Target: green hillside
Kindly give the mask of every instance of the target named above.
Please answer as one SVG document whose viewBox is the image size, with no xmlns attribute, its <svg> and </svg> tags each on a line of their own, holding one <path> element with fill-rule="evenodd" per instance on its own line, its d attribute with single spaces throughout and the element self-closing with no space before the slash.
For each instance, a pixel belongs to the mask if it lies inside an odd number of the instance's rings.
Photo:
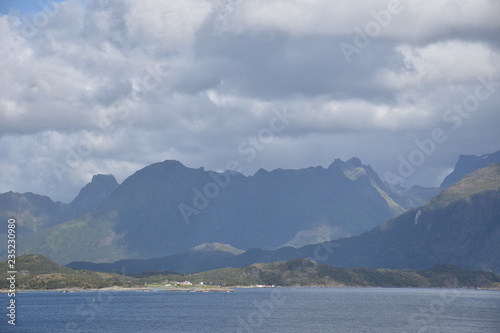
<svg viewBox="0 0 500 333">
<path fill-rule="evenodd" d="M 294 286 L 351 287 L 455 287 L 475 288 L 488 287 L 500 281 L 500 277 L 493 273 L 465 269 L 450 265 L 439 265 L 423 271 L 356 268 L 347 269 L 334 267 L 329 265 L 323 265 L 307 259 L 302 258 L 289 261 L 260 264 L 255 264 L 241 268 L 227 268 L 186 275 L 161 275 L 149 277 L 147 282 L 177 281 L 181 279 L 190 281 L 196 284 L 200 282 L 232 286 L 259 285 Z"/>
<path fill-rule="evenodd" d="M 472 195 L 488 190 L 500 190 L 500 163 L 492 164 L 487 167 L 477 170 L 467 175 L 457 183 L 442 192 L 430 202 L 431 207 L 436 207 L 440 205 L 445 205 L 458 200 L 464 199 Z"/>
<path fill-rule="evenodd" d="M 500 283 L 500 277 L 493 273 L 469 270 L 449 265 L 436 266 L 422 271 L 359 268 L 346 269 L 320 264 L 304 258 L 283 262 L 256 264 L 241 268 L 227 268 L 185 275 L 181 274 L 156 275 L 146 273 L 138 277 L 131 277 L 108 273 L 103 273 L 84 270 L 75 270 L 61 266 L 51 260 L 39 255 L 20 256 L 17 261 L 17 268 L 18 272 L 16 282 L 18 289 L 25 290 L 42 290 L 66 288 L 77 288 L 90 289 L 116 286 L 125 287 L 142 287 L 146 284 L 162 284 L 169 281 L 181 281 L 188 280 L 195 284 L 203 283 L 214 285 L 239 286 L 262 285 L 291 286 L 314 286 L 337 287 L 353 286 L 366 287 L 466 287 L 470 288 L 487 287 Z M 7 264 L 3 262 L 0 266 L 0 289 L 8 289 L 7 270 Z"/>
<path fill-rule="evenodd" d="M 60 224 L 49 229 L 40 232 L 23 245 L 23 253 L 38 253 L 54 260 L 60 263 L 66 263 L 70 261 L 74 258 L 93 258 L 95 262 L 106 261 L 115 261 L 127 257 L 125 249 L 119 242 L 121 237 L 113 232 L 113 224 L 108 220 L 104 218 L 100 219 L 92 219 L 88 215 L 79 219 Z"/>
<path fill-rule="evenodd" d="M 83 270 L 74 270 L 60 265 L 55 262 L 40 255 L 25 255 L 17 258 L 16 263 L 17 274 L 16 275 L 16 287 L 21 290 L 43 290 L 67 288 L 78 288 L 89 289 L 110 287 L 115 286 L 129 287 L 140 286 L 140 281 L 129 277 L 106 273 L 101 273 Z M 0 289 L 8 289 L 9 285 L 7 272 L 8 270 L 6 262 L 0 264 Z"/>
</svg>

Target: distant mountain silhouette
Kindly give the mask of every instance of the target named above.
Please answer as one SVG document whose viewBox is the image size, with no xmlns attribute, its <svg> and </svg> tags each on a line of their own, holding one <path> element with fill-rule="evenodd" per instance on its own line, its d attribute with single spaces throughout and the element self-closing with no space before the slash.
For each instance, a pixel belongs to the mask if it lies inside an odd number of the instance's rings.
<svg viewBox="0 0 500 333">
<path fill-rule="evenodd" d="M 113 175 L 104 175 L 100 174 L 98 175 L 94 175 L 91 182 L 81 189 L 81 190 L 75 199 L 68 205 L 68 209 L 70 217 L 65 220 L 67 220 L 76 218 L 85 215 L 85 214 L 94 210 L 100 206 L 116 189 L 119 185 Z"/>
<path fill-rule="evenodd" d="M 258 247 L 272 249 L 287 244 L 298 246 L 359 234 L 406 211 L 394 198 L 390 189 L 369 166 L 363 165 L 359 159 L 354 158 L 346 162 L 337 159 L 328 168 L 314 167 L 298 170 L 260 170 L 252 177 L 233 172 L 217 173 L 205 170 L 188 168 L 176 161 L 167 161 L 150 165 L 128 177 L 99 208 L 84 217 L 59 225 L 35 235 L 26 247 L 26 252 L 43 254 L 62 263 L 74 261 L 111 261 L 126 258 L 149 258 L 177 254 L 204 243 L 225 243 L 241 249 Z"/>
<path fill-rule="evenodd" d="M 11 192 L 0 194 L 0 218 L 3 220 L 13 217 L 17 218 L 22 238 L 62 222 L 80 217 L 95 209 L 106 200 L 109 196 L 119 185 L 113 175 L 95 175 L 90 183 L 85 186 L 71 203 L 67 204 L 52 201 L 49 197 L 30 193 L 23 193 L 23 194 Z"/>
<path fill-rule="evenodd" d="M 277 251 L 253 250 L 226 260 L 223 266 L 243 267 L 256 262 L 271 262 L 303 257 L 308 257 L 323 263 L 341 267 L 402 268 L 421 269 L 439 264 L 450 264 L 468 268 L 500 272 L 500 198 L 500 164 L 493 164 L 467 175 L 459 182 L 445 190 L 425 205 L 407 212 L 361 235 L 315 245 L 309 245 L 298 249 L 284 248 Z"/>
<path fill-rule="evenodd" d="M 213 243 L 215 244 L 204 244 L 179 254 L 160 258 L 142 259 L 126 259 L 111 263 L 73 262 L 65 266 L 76 269 L 84 269 L 103 272 L 112 272 L 122 274 L 138 274 L 150 271 L 172 271 L 182 273 L 190 273 L 209 270 L 217 267 L 226 259 L 231 258 L 244 252 L 229 245 L 225 244 Z"/>
<path fill-rule="evenodd" d="M 243 267 L 258 263 L 286 261 L 298 258 L 309 258 L 318 262 L 344 268 L 359 267 L 404 269 L 423 269 L 434 265 L 449 264 L 486 271 L 500 272 L 500 183 L 500 164 L 493 164 L 485 168 L 480 169 L 464 177 L 461 181 L 445 190 L 424 206 L 407 212 L 361 235 L 298 248 L 284 247 L 277 250 L 250 249 L 242 254 L 232 253 L 224 253 L 220 251 L 206 252 L 201 256 L 196 251 L 189 251 L 179 255 L 147 260 L 123 261 L 110 264 L 75 263 L 68 265 L 73 268 L 82 268 L 100 271 L 124 271 L 138 273 L 145 271 L 171 270 L 186 273 L 226 267 Z"/>
<path fill-rule="evenodd" d="M 338 239 L 337 244 L 356 244 L 356 240 L 363 240 L 360 244 L 339 248 L 336 252 L 336 264 L 347 267 L 351 265 L 410 265 L 420 269 L 416 262 L 411 262 L 411 252 L 404 255 L 405 260 L 398 263 L 380 248 L 397 248 L 390 242 L 400 242 L 421 229 L 410 230 L 396 237 L 391 233 L 370 232 L 385 241 L 376 247 L 372 236 L 365 241 L 366 234 L 346 240 L 350 236 L 359 235 L 401 214 L 401 218 L 426 220 L 430 205 L 426 203 L 437 190 L 415 186 L 409 189 L 384 184 L 372 169 L 355 157 L 345 162 L 337 159 L 328 168 L 314 167 L 298 170 L 259 170 L 254 176 L 245 176 L 236 172 L 217 173 L 200 169 L 187 168 L 178 161 L 167 161 L 153 164 L 138 171 L 129 177 L 119 186 L 113 176 L 96 176 L 70 205 L 54 203 L 48 198 L 29 194 L 30 200 L 19 199 L 24 195 L 9 193 L 0 195 L 0 214 L 18 214 L 7 208 L 20 207 L 19 202 L 25 202 L 24 226 L 31 237 L 24 242 L 23 253 L 39 253 L 64 264 L 75 261 L 112 262 L 122 259 L 142 259 L 171 257 L 168 262 L 191 261 L 190 265 L 181 265 L 185 271 L 198 270 L 196 254 L 189 250 L 201 244 L 220 243 L 248 251 L 239 255 L 209 251 L 203 267 L 214 267 L 250 265 L 257 260 L 287 260 L 303 256 L 310 256 L 307 245 Z M 463 209 L 480 195 L 483 200 L 495 200 L 486 193 L 471 193 L 466 201 L 450 201 L 446 209 L 463 204 Z M 437 210 L 448 222 L 455 212 Z M 358 258 L 368 258 L 379 252 L 384 254 L 381 259 L 364 261 Z M 485 267 L 470 263 L 466 267 L 483 269 L 492 263 L 489 257 Z M 426 250 L 437 247 L 428 239 Z M 413 243 L 407 239 L 403 243 L 411 249 Z M 219 259 L 212 261 L 208 259 L 212 253 Z M 345 248 L 350 248 L 343 256 L 339 255 Z M 12 198 L 17 198 L 17 203 L 12 203 Z M 419 211 L 413 208 L 423 205 Z M 360 255 L 351 256 L 351 251 Z"/>
</svg>

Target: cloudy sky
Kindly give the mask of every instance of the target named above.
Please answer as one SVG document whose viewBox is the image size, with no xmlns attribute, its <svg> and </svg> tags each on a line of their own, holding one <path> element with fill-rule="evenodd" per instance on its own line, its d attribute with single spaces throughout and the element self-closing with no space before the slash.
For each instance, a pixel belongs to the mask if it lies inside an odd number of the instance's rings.
<svg viewBox="0 0 500 333">
<path fill-rule="evenodd" d="M 345 160 L 355 156 L 373 167 L 383 179 L 409 186 L 415 184 L 437 186 L 461 154 L 484 154 L 500 150 L 500 2 L 495 0 L 405 0 L 399 1 L 301 0 L 74 0 L 55 2 L 47 0 L 45 5 L 36 1 L 2 1 L 0 11 L 0 191 L 35 192 L 68 203 L 96 173 L 114 174 L 120 182 L 137 170 L 154 162 L 175 159 L 190 167 L 202 167 L 217 171 L 226 169 L 229 161 L 236 161 L 244 174 L 251 175 L 259 169 L 298 168 L 321 165 L 326 167 L 337 158 Z"/>
</svg>

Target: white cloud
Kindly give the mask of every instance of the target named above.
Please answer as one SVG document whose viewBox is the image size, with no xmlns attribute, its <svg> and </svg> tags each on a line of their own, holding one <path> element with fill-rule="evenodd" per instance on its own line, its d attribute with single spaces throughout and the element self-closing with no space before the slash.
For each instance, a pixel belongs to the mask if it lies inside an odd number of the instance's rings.
<svg viewBox="0 0 500 333">
<path fill-rule="evenodd" d="M 244 170 L 249 174 L 261 167 L 303 167 L 316 164 L 328 165 L 335 157 L 348 158 L 355 155 L 378 167 L 380 172 L 393 168 L 398 155 L 413 150 L 414 139 L 424 137 L 434 128 L 441 125 L 444 110 L 465 97 L 477 83 L 477 77 L 500 71 L 498 40 L 500 6 L 496 1 L 476 0 L 402 1 L 402 12 L 391 16 L 391 22 L 348 64 L 339 47 L 340 42 L 353 42 L 355 26 L 362 28 L 373 19 L 372 11 L 380 12 L 388 7 L 388 1 L 271 0 L 241 1 L 234 0 L 142 1 L 70 0 L 59 5 L 58 10 L 44 25 L 29 31 L 26 18 L 0 16 L 0 186 L 0 192 L 11 190 L 47 193 L 55 198 L 69 200 L 96 173 L 113 173 L 122 179 L 138 168 L 163 159 L 177 159 L 189 166 L 223 169 L 227 161 L 242 158 L 237 149 L 239 144 L 268 125 L 275 111 L 285 109 L 297 116 Z M 434 157 L 421 171 L 451 167 L 444 162 L 461 153 L 489 153 L 500 140 L 496 126 L 498 98 L 495 93 L 449 140 L 450 152 Z M 95 139 L 90 153 L 68 170 L 60 181 L 53 169 L 54 162 L 65 164 L 69 152 L 90 138 Z"/>
<path fill-rule="evenodd" d="M 417 47 L 406 45 L 399 46 L 396 51 L 401 55 L 403 62 L 403 66 L 396 69 L 385 69 L 381 71 L 380 75 L 377 79 L 392 89 L 404 90 L 410 88 L 426 87 L 445 84 L 450 85 L 473 82 L 480 77 L 488 77 L 493 73 L 500 71 L 500 54 L 489 46 L 479 42 L 466 42 L 453 40 L 431 44 L 421 47 Z"/>
<path fill-rule="evenodd" d="M 497 1 L 483 0 L 400 0 L 374 0 L 353 2 L 349 0 L 339 0 L 335 1 L 325 0 L 278 0 L 273 1 L 259 0 L 255 1 L 232 1 L 230 6 L 232 15 L 226 18 L 225 32 L 245 33 L 251 31 L 258 33 L 266 33 L 279 32 L 301 37 L 315 35 L 322 35 L 334 37 L 344 37 L 354 35 L 354 28 L 358 27 L 363 30 L 370 21 L 384 20 L 384 26 L 381 30 L 379 37 L 395 39 L 405 41 L 417 41 L 443 37 L 458 30 L 473 29 L 484 29 L 492 31 L 499 28 L 500 5 Z M 380 18 L 380 12 L 391 13 L 388 18 Z"/>
<path fill-rule="evenodd" d="M 200 0 L 178 0 L 172 1 L 152 0 L 140 1 L 128 0 L 126 2 L 127 10 L 124 17 L 128 34 L 129 42 L 140 44 L 154 45 L 163 51 L 177 51 L 191 45 L 194 41 L 196 31 L 204 21 L 206 17 L 212 9 L 208 2 Z"/>
</svg>

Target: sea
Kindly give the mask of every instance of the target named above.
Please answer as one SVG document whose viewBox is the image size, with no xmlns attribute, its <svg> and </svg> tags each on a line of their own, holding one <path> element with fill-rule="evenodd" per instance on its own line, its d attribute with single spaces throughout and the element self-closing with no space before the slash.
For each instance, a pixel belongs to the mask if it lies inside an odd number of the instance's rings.
<svg viewBox="0 0 500 333">
<path fill-rule="evenodd" d="M 403 333 L 407 332 L 466 333 L 500 333 L 500 291 L 462 289 L 386 288 L 305 288 L 244 288 L 229 292 L 139 291 L 23 292 L 16 294 L 16 326 L 9 325 L 6 306 L 8 299 L 6 294 L 1 295 L 2 311 L 0 332 L 45 333 L 122 333 L 199 332 L 222 333 L 228 332 L 339 333 Z"/>
</svg>

